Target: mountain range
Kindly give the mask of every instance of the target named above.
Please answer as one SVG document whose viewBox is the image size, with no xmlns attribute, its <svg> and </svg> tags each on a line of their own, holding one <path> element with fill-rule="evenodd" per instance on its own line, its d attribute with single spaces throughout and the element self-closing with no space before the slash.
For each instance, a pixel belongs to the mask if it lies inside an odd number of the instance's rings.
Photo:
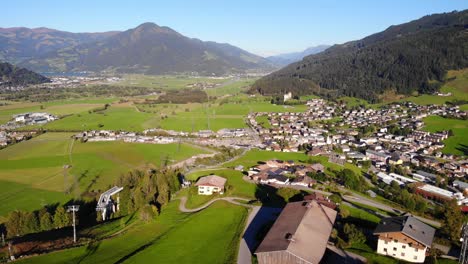
<svg viewBox="0 0 468 264">
<path fill-rule="evenodd" d="M 220 75 L 228 73 L 236 73 L 262 69 L 273 69 L 272 65 L 268 60 L 231 45 L 189 38 L 168 27 L 162 27 L 152 23 L 145 23 L 135 28 L 120 32 L 88 33 L 71 33 L 43 28 L 33 29 L 20 28 L 0 29 L 0 46 L 3 52 L 0 58 L 38 72 L 65 72 L 80 71 L 157 74 L 186 73 L 197 73 L 201 75 Z"/>
<path fill-rule="evenodd" d="M 15 86 L 45 83 L 51 81 L 49 79 L 41 75 L 31 71 L 23 68 L 17 67 L 9 63 L 4 62 L 0 62 L 0 86 Z"/>
<path fill-rule="evenodd" d="M 22 27 L 17 27 L 13 28 L 0 28 L 0 60 L 16 63 L 43 55 L 49 52 L 63 48 L 102 40 L 120 32 L 116 31 L 99 33 L 74 33 L 56 30 L 42 27 L 33 29 Z"/>
<path fill-rule="evenodd" d="M 310 94 L 317 94 L 331 96 L 351 96 L 363 98 L 372 101 L 378 101 L 383 93 L 387 91 L 394 91 L 400 94 L 409 94 L 414 92 L 425 93 L 436 91 L 444 80 L 447 70 L 464 68 L 468 67 L 468 10 L 463 11 L 430 15 L 404 24 L 392 26 L 382 32 L 371 35 L 360 40 L 348 42 L 340 45 L 335 45 L 318 54 L 308 56 L 301 60 L 262 78 L 253 85 L 250 92 L 258 92 L 265 95 L 279 95 L 289 91 L 297 95 Z"/>
<path fill-rule="evenodd" d="M 330 47 L 332 46 L 329 45 L 320 45 L 316 46 L 310 47 L 300 52 L 297 52 L 285 53 L 277 55 L 266 57 L 266 59 L 276 65 L 283 66 L 288 65 L 288 64 L 302 60 L 305 56 L 316 54 L 321 52 L 325 50 Z"/>
</svg>

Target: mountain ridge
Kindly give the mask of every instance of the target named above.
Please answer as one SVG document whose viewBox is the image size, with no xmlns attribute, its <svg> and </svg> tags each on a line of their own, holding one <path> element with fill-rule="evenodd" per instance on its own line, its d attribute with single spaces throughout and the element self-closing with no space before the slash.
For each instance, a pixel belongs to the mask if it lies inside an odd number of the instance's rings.
<svg viewBox="0 0 468 264">
<path fill-rule="evenodd" d="M 386 30 L 373 34 L 362 39 L 332 46 L 323 52 L 305 57 L 302 61 L 291 64 L 257 81 L 249 92 L 258 92 L 262 94 L 279 95 L 287 90 L 299 95 L 311 93 L 332 96 L 351 96 L 358 97 L 373 101 L 378 101 L 379 95 L 388 90 L 393 90 L 401 94 L 410 94 L 415 91 L 423 94 L 437 90 L 444 78 L 447 70 L 464 68 L 468 67 L 468 10 L 463 11 L 430 15 L 403 24 L 390 26 Z"/>
<path fill-rule="evenodd" d="M 302 51 L 296 52 L 284 53 L 272 56 L 270 56 L 266 57 L 266 59 L 277 65 L 281 66 L 285 66 L 291 63 L 296 62 L 301 60 L 306 56 L 316 54 L 325 50 L 330 47 L 332 46 L 330 45 L 316 45 L 318 46 L 313 46 L 309 47 Z"/>
<path fill-rule="evenodd" d="M 51 80 L 46 77 L 34 72 L 24 68 L 18 67 L 6 62 L 0 62 L 0 86 L 17 86 L 22 85 L 39 84 L 49 82 Z"/>
<path fill-rule="evenodd" d="M 19 66 L 41 72 L 92 71 L 96 72 L 100 71 L 122 73 L 164 74 L 181 73 L 197 73 L 201 75 L 220 75 L 232 73 L 242 73 L 254 70 L 273 69 L 273 65 L 264 58 L 251 53 L 229 44 L 210 41 L 204 41 L 194 38 L 187 37 L 169 27 L 161 26 L 151 22 L 146 22 L 134 28 L 119 32 L 97 41 L 71 45 L 44 53 L 18 63 Z"/>
</svg>

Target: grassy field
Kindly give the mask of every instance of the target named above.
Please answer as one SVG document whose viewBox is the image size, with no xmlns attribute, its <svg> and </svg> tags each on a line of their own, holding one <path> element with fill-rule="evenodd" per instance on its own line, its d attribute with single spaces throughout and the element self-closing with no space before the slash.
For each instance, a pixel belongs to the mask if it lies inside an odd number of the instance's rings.
<svg viewBox="0 0 468 264">
<path fill-rule="evenodd" d="M 152 122 L 156 122 L 157 116 L 154 114 L 138 112 L 134 106 L 129 105 L 113 106 L 106 110 L 101 112 L 94 112 L 90 113 L 86 112 L 61 119 L 44 125 L 44 129 L 55 130 L 70 130 L 74 131 L 93 130 L 97 130 L 101 129 L 112 130 L 141 131 L 148 128 L 153 127 Z"/>
<path fill-rule="evenodd" d="M 225 83 L 221 86 L 214 88 L 205 89 L 206 93 L 210 96 L 222 97 L 228 95 L 236 95 L 244 91 L 245 91 L 255 82 L 256 78 L 250 78 L 246 79 L 243 79 L 235 80 L 231 82 L 227 82 Z"/>
<path fill-rule="evenodd" d="M 430 132 L 433 132 L 451 129 L 455 135 L 450 137 L 444 141 L 445 146 L 442 151 L 444 153 L 448 153 L 458 155 L 468 155 L 468 121 L 464 120 L 453 119 L 445 118 L 437 116 L 430 116 L 423 119 L 425 125 L 423 129 Z"/>
<path fill-rule="evenodd" d="M 47 133 L 28 141 L 22 142 L 4 149 L 0 151 L 0 192 L 0 215 L 4 215 L 12 209 L 36 209 L 42 205 L 55 202 L 62 202 L 74 195 L 79 194 L 86 191 L 104 189 L 123 173 L 136 168 L 141 169 L 158 166 L 168 158 L 170 163 L 185 159 L 202 152 L 199 148 L 184 144 L 180 145 L 176 144 L 159 145 L 117 142 L 93 142 L 81 143 L 77 141 L 72 144 L 71 133 Z M 64 170 L 64 164 L 72 165 L 70 169 Z M 63 194 L 65 190 L 73 190 L 69 195 Z M 12 195 L 16 193 L 24 196 L 18 197 Z"/>
<path fill-rule="evenodd" d="M 6 123 L 11 120 L 13 115 L 30 112 L 47 112 L 58 116 L 71 114 L 85 112 L 92 109 L 103 107 L 105 103 L 110 103 L 116 100 L 115 98 L 98 98 L 94 99 L 81 99 L 65 100 L 46 102 L 42 103 L 24 102 L 7 102 L 8 105 L 0 106 L 0 124 Z"/>
<path fill-rule="evenodd" d="M 219 78 L 199 77 L 179 75 L 152 75 L 132 74 L 124 75 L 122 81 L 116 84 L 124 86 L 145 87 L 161 89 L 165 90 L 187 88 L 188 84 L 198 83 L 202 83 L 221 84 L 228 81 L 228 78 Z"/>
<path fill-rule="evenodd" d="M 143 263 L 155 261 L 159 263 L 235 263 L 240 239 L 247 214 L 247 209 L 243 207 L 232 205 L 225 202 L 217 202 L 207 209 L 201 212 L 193 214 L 185 223 L 178 224 L 177 228 L 172 229 L 164 235 L 155 243 L 126 261 L 128 263 Z"/>
<path fill-rule="evenodd" d="M 454 71 L 448 71 L 447 75 L 447 79 L 454 78 L 456 79 L 449 81 L 442 86 L 440 90 L 443 93 L 447 93 L 449 92 L 453 94 L 450 96 L 424 95 L 408 97 L 401 100 L 402 101 L 410 101 L 420 105 L 436 104 L 437 105 L 444 104 L 448 101 L 457 100 L 468 100 L 468 69 L 461 70 Z"/>
<path fill-rule="evenodd" d="M 244 155 L 239 158 L 228 163 L 223 166 L 227 167 L 232 168 L 238 165 L 243 165 L 245 169 L 247 169 L 253 166 L 258 164 L 259 161 L 265 161 L 273 159 L 286 160 L 292 160 L 296 162 L 305 162 L 308 158 L 307 154 L 301 153 L 292 153 L 280 152 L 266 151 L 258 150 L 254 149 L 249 151 Z"/>
<path fill-rule="evenodd" d="M 258 124 L 262 126 L 262 127 L 266 129 L 270 129 L 272 127 L 270 121 L 269 121 L 267 116 L 260 116 L 256 117 L 256 120 Z"/>
<path fill-rule="evenodd" d="M 104 106 L 100 104 L 64 104 L 53 105 L 40 111 L 54 110 L 51 113 L 74 114 L 42 126 L 51 131 L 72 131 L 95 130 L 122 130 L 139 132 L 149 128 L 160 128 L 172 130 L 189 132 L 208 129 L 215 131 L 224 128 L 246 128 L 245 117 L 250 112 L 285 112 L 289 111 L 296 112 L 304 111 L 306 107 L 302 105 L 292 107 L 271 104 L 262 98 L 250 98 L 243 96 L 236 96 L 234 100 L 230 99 L 228 102 L 217 102 L 201 104 L 197 103 L 185 104 L 142 104 L 134 105 L 130 102 L 126 103 L 114 103 L 107 110 L 96 112 L 89 112 L 89 110 Z M 28 108 L 20 108 L 4 109 L 0 115 L 6 121 L 10 120 L 12 114 L 38 110 L 39 106 L 33 106 Z M 27 130 L 38 126 L 21 128 Z"/>
<path fill-rule="evenodd" d="M 256 185 L 245 181 L 241 178 L 244 176 L 242 172 L 230 169 L 218 169 L 220 170 L 215 170 L 197 171 L 190 174 L 186 175 L 187 179 L 195 181 L 200 177 L 210 175 L 217 175 L 223 177 L 227 179 L 227 183 L 228 189 L 225 196 L 237 196 L 254 199 L 255 197 Z"/>
<path fill-rule="evenodd" d="M 22 260 L 18 263 L 114 263 L 118 262 L 133 263 L 145 263 L 149 262 L 166 263 L 236 263 L 237 249 L 247 214 L 248 209 L 223 202 L 217 202 L 207 209 L 197 213 L 191 214 L 180 213 L 177 208 L 179 201 L 172 201 L 154 221 L 144 224 L 139 222 L 128 231 L 116 237 L 98 242 L 85 246 L 66 250 Z"/>
<path fill-rule="evenodd" d="M 341 209 L 345 209 L 349 211 L 351 217 L 364 220 L 377 224 L 380 222 L 380 218 L 379 217 L 364 210 L 351 206 L 349 206 L 345 204 L 341 204 L 340 207 Z"/>
</svg>

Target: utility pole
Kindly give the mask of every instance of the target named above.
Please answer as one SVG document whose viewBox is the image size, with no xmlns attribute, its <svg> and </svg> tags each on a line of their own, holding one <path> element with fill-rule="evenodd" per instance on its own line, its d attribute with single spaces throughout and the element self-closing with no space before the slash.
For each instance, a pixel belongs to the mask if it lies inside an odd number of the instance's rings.
<svg viewBox="0 0 468 264">
<path fill-rule="evenodd" d="M 15 260 L 15 258 L 13 252 L 12 246 L 12 242 L 10 241 L 8 244 L 8 248 L 9 252 L 10 260 Z"/>
<path fill-rule="evenodd" d="M 68 206 L 68 208 L 67 212 L 72 212 L 73 216 L 73 227 L 74 239 L 74 243 L 76 243 L 76 227 L 75 212 L 78 212 L 79 210 L 79 205 L 70 205 L 72 206 Z"/>
<path fill-rule="evenodd" d="M 468 262 L 468 223 L 465 223 L 462 230 L 462 238 L 459 240 L 462 241 L 462 245 L 459 259 L 459 263 L 462 264 L 467 264 Z"/>
</svg>

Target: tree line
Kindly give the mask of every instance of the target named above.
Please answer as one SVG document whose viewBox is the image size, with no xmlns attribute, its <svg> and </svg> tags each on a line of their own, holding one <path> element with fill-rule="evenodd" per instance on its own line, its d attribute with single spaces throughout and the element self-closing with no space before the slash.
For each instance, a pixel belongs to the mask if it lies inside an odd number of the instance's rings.
<svg viewBox="0 0 468 264">
<path fill-rule="evenodd" d="M 179 180 L 181 176 L 177 170 L 169 170 L 157 171 L 147 171 L 147 172 L 136 170 L 123 175 L 117 180 L 117 185 L 125 188 L 123 190 L 120 194 L 120 215 L 125 215 L 137 213 L 142 221 L 149 221 L 159 214 L 164 206 L 168 204 L 171 199 L 171 196 L 180 189 L 180 182 Z"/>
</svg>

